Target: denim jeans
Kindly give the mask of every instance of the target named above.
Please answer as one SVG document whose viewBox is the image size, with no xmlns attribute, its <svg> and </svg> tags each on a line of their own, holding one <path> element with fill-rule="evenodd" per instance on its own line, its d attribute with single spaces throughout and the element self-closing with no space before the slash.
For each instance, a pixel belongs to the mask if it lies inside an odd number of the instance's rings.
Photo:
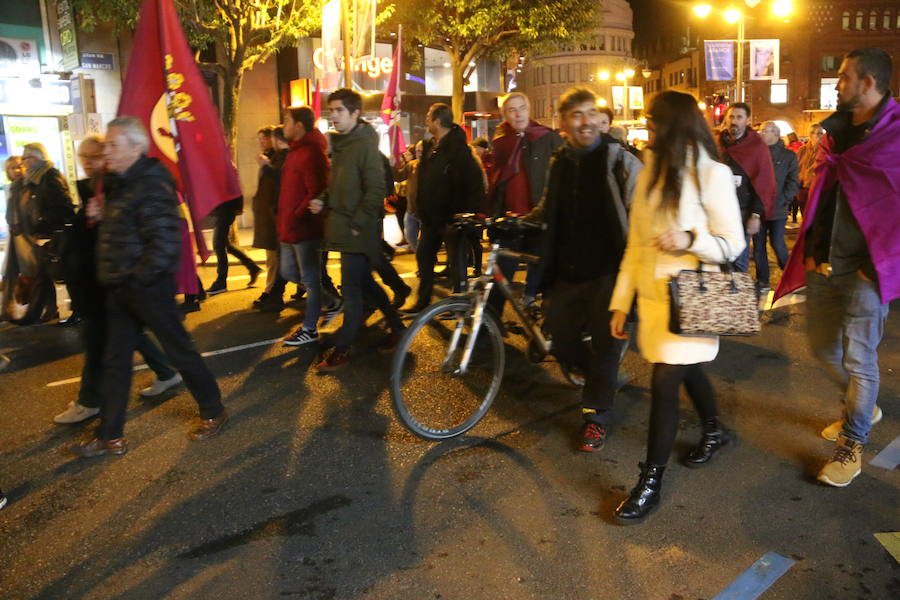
<svg viewBox="0 0 900 600">
<path fill-rule="evenodd" d="M 756 282 L 761 287 L 769 287 L 770 281 L 767 246 L 767 240 L 775 252 L 780 269 L 784 269 L 788 256 L 788 251 L 784 237 L 787 218 L 782 219 L 770 220 L 762 222 L 758 233 L 753 236 L 753 243 L 754 259 L 756 266 Z"/>
<path fill-rule="evenodd" d="M 405 237 L 411 249 L 416 252 L 418 245 L 420 226 L 420 221 L 415 215 L 408 211 L 404 214 L 404 231 Z"/>
<path fill-rule="evenodd" d="M 365 305 L 374 306 L 381 310 L 391 330 L 396 333 L 402 331 L 404 327 L 397 310 L 393 308 L 383 288 L 374 281 L 371 272 L 371 262 L 365 254 L 357 253 L 341 253 L 341 281 L 344 304 L 344 321 L 335 338 L 335 350 L 346 353 L 350 348 L 359 330 L 362 326 L 365 313 Z"/>
<path fill-rule="evenodd" d="M 338 300 L 323 290 L 322 283 L 322 239 L 313 239 L 291 244 L 287 243 L 281 243 L 280 269 L 283 278 L 294 283 L 302 283 L 307 292 L 307 301 L 303 324 L 304 329 L 311 332 L 317 331 L 317 325 L 323 303 L 333 306 Z"/>
<path fill-rule="evenodd" d="M 864 444 L 866 443 L 879 390 L 880 381 L 877 350 L 882 338 L 889 306 L 881 301 L 876 283 L 865 280 L 856 273 L 828 277 L 814 272 L 808 272 L 806 277 L 807 287 L 807 332 L 813 353 L 824 363 L 831 378 L 845 395 L 843 435 Z"/>
<path fill-rule="evenodd" d="M 745 234 L 745 240 L 746 244 L 744 249 L 740 255 L 735 259 L 734 263 L 735 267 L 738 271 L 746 273 L 749 272 L 749 253 L 751 236 Z"/>
</svg>

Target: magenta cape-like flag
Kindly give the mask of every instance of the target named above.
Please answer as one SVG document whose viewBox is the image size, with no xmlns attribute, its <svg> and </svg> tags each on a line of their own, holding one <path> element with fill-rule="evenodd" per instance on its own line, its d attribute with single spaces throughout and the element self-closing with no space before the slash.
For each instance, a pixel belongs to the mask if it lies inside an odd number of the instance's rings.
<svg viewBox="0 0 900 600">
<path fill-rule="evenodd" d="M 134 116 L 142 120 L 151 137 L 149 155 L 160 159 L 171 171 L 185 197 L 198 250 L 204 259 L 209 255 L 200 227 L 200 221 L 221 203 L 241 196 L 238 176 L 226 143 L 221 122 L 187 41 L 172 0 L 144 0 L 134 37 L 133 52 L 129 61 L 117 114 Z"/>
</svg>

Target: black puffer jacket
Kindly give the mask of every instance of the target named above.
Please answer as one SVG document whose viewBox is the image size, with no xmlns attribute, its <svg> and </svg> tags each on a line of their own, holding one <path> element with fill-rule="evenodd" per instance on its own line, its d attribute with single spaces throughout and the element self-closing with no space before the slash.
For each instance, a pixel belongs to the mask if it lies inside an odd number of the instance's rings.
<svg viewBox="0 0 900 600">
<path fill-rule="evenodd" d="M 49 167 L 39 178 L 35 183 L 30 177 L 26 177 L 25 187 L 30 197 L 25 204 L 28 208 L 23 223 L 26 233 L 39 238 L 50 238 L 54 232 L 73 222 L 74 216 L 74 208 L 65 179 L 57 169 Z"/>
<path fill-rule="evenodd" d="M 455 123 L 448 133 L 437 144 L 432 138 L 424 147 L 418 170 L 417 215 L 426 226 L 440 226 L 448 224 L 455 213 L 483 210 L 485 202 L 485 191 L 483 171 L 467 143 L 465 132 Z"/>
<path fill-rule="evenodd" d="M 143 156 L 125 172 L 111 179 L 106 194 L 103 217 L 98 231 L 97 260 L 97 276 L 102 285 L 113 286 L 131 283 L 146 286 L 163 276 L 177 272 L 181 247 L 181 226 L 174 180 L 169 172 L 157 159 Z"/>
</svg>

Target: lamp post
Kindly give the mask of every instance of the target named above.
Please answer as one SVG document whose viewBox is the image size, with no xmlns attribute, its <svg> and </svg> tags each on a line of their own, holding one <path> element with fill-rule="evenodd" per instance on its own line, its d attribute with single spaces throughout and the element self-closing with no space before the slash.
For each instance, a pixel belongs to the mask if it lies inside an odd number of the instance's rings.
<svg viewBox="0 0 900 600">
<path fill-rule="evenodd" d="M 633 78 L 635 74 L 634 70 L 627 67 L 624 71 L 616 74 L 616 80 L 623 82 L 623 95 L 624 99 L 623 114 L 623 118 L 627 121 L 631 120 L 630 101 L 630 91 L 628 83 L 629 79 Z"/>
<path fill-rule="evenodd" d="M 735 96 L 738 102 L 744 102 L 743 78 L 744 46 L 746 41 L 745 32 L 746 13 L 741 9 L 732 7 L 724 11 L 723 15 L 726 21 L 731 24 L 737 24 L 737 50 L 736 57 L 737 67 L 735 77 L 736 92 Z M 792 0 L 772 0 L 770 9 L 772 13 L 779 18 L 785 18 L 792 12 Z M 705 18 L 709 16 L 713 8 L 711 4 L 698 4 L 693 6 L 693 11 L 698 18 Z M 744 0 L 744 4 L 751 9 L 759 4 L 760 0 Z"/>
</svg>

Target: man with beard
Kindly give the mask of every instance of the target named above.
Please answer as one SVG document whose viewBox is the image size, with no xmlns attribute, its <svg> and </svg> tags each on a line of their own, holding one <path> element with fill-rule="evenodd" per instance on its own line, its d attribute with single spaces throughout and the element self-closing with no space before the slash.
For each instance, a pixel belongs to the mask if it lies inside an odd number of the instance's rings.
<svg viewBox="0 0 900 600">
<path fill-rule="evenodd" d="M 602 113 L 594 93 L 584 87 L 567 90 L 559 102 L 559 112 L 567 139 L 554 155 L 543 200 L 527 218 L 545 224 L 545 234 L 542 245 L 541 284 L 546 293 L 545 326 L 552 338 L 553 354 L 564 363 L 578 368 L 586 375 L 582 395 L 582 424 L 578 449 L 589 453 L 603 448 L 612 417 L 613 401 L 618 388 L 618 370 L 626 341 L 613 338 L 608 325 L 611 315 L 608 309 L 627 238 L 629 209 L 638 174 L 644 165 L 611 137 L 601 134 L 599 124 Z M 614 170 L 621 160 L 623 177 L 618 177 Z M 591 336 L 589 351 L 583 339 L 586 332 Z"/>
<path fill-rule="evenodd" d="M 751 113 L 749 105 L 740 102 L 730 105 L 724 119 L 728 126 L 720 132 L 718 141 L 723 162 L 732 169 L 737 195 L 745 228 L 747 246 L 735 262 L 738 269 L 744 272 L 749 272 L 749 256 L 750 238 L 760 230 L 763 220 L 774 214 L 776 187 L 774 169 L 768 147 L 759 135 L 748 126 Z"/>
<path fill-rule="evenodd" d="M 819 482 L 844 488 L 861 472 L 862 450 L 872 426 L 882 418 L 882 410 L 876 405 L 879 389 L 878 347 L 882 339 L 889 301 L 900 297 L 900 210 L 897 191 L 900 187 L 900 106 L 891 96 L 892 61 L 888 53 L 875 47 L 851 51 L 843 60 L 838 74 L 838 111 L 821 122 L 827 133 L 821 140 L 803 226 L 775 297 L 807 284 L 807 334 L 814 354 L 822 361 L 844 397 L 843 419 L 828 426 L 820 433 L 824 438 L 837 441 L 831 457 L 818 474 Z"/>
<path fill-rule="evenodd" d="M 493 215 L 522 215 L 530 213 L 539 203 L 544 191 L 548 169 L 553 152 L 563 143 L 562 138 L 554 131 L 530 119 L 530 103 L 528 97 L 520 92 L 512 92 L 501 99 L 500 107 L 504 120 L 499 126 L 492 142 L 493 166 L 489 174 L 489 189 L 488 196 Z M 528 267 L 523 301 L 527 305 L 534 303 L 539 283 L 537 265 Z M 512 280 L 519 265 L 514 259 L 500 258 L 497 264 L 508 280 Z M 528 251 L 534 253 L 535 249 L 526 247 L 520 240 L 500 240 L 501 245 L 517 251 Z M 498 289 L 492 295 L 492 305 L 502 318 L 503 298 Z"/>
</svg>

